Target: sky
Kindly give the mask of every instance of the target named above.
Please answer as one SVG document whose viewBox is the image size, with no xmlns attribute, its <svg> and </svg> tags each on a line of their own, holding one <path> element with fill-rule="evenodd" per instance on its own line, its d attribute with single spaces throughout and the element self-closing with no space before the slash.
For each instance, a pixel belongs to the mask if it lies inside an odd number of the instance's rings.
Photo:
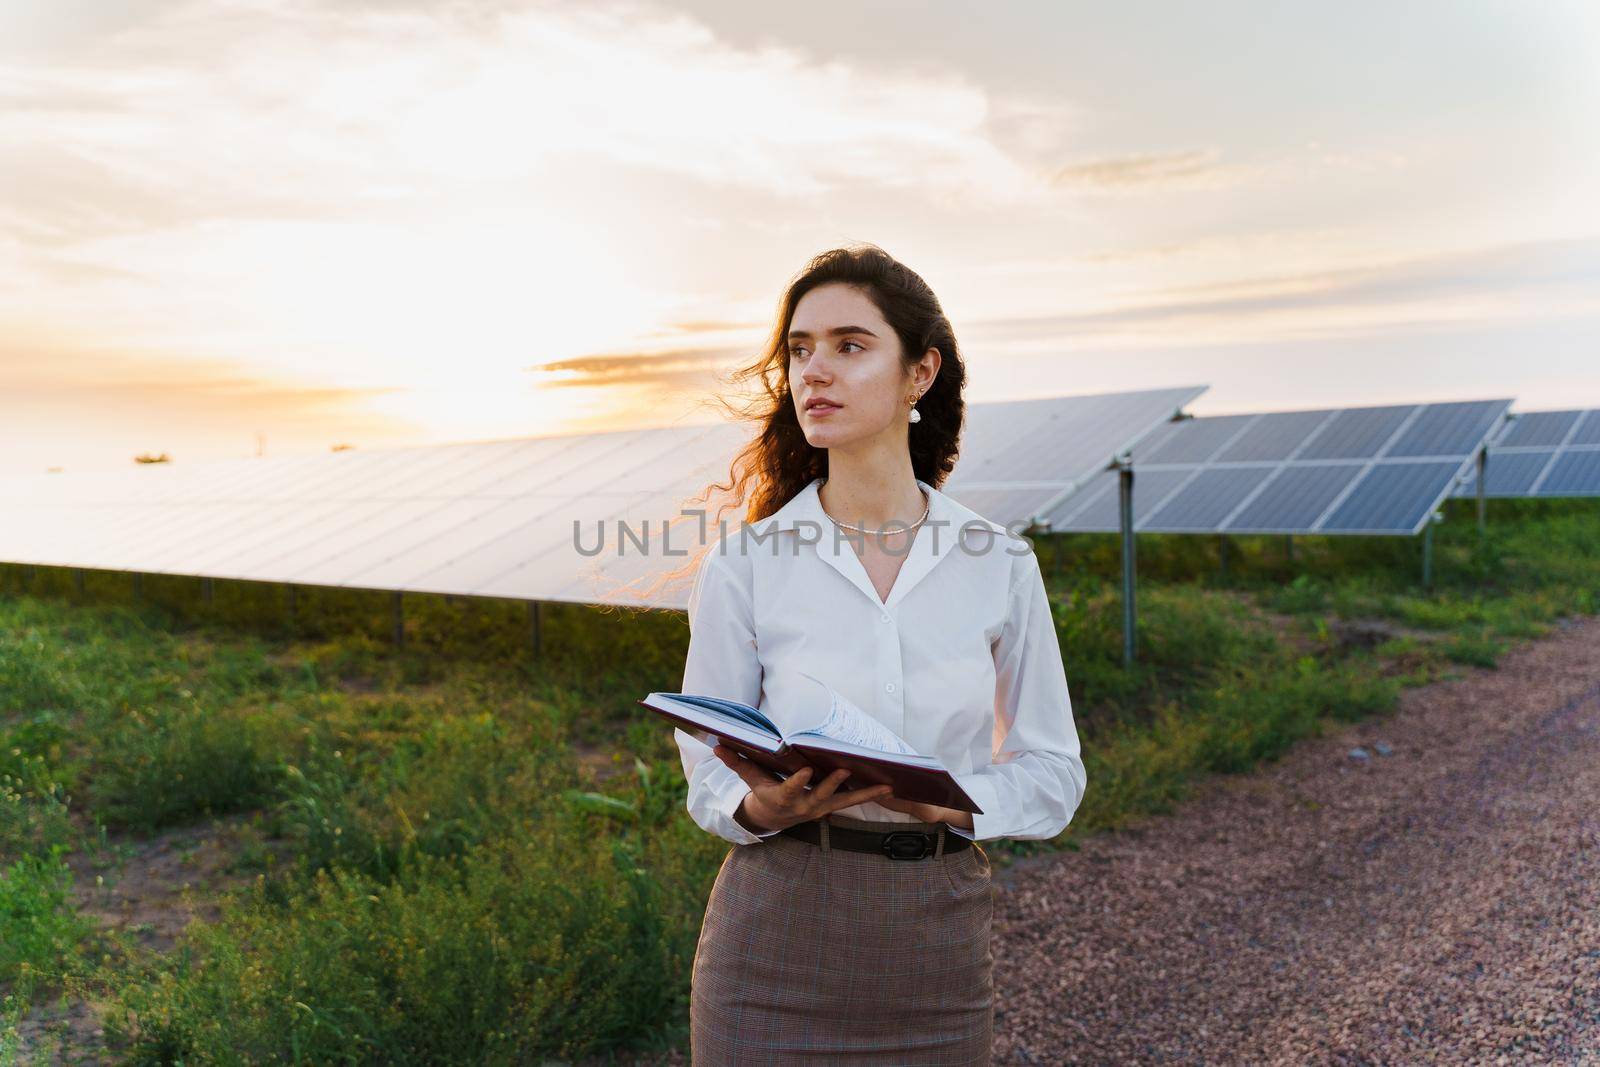
<svg viewBox="0 0 1600 1067">
<path fill-rule="evenodd" d="M 13 472 L 122 468 L 145 452 L 182 462 L 711 421 L 728 372 L 758 355 L 785 285 L 813 254 L 842 244 L 874 242 L 916 270 L 940 296 L 967 364 L 969 403 L 1206 383 L 1195 415 L 1511 396 L 1521 411 L 1600 404 L 1600 4 L 1580 0 L 1307 4 L 840 2 L 521 3 L 510 0 L 0 0 L 0 446 Z"/>
</svg>

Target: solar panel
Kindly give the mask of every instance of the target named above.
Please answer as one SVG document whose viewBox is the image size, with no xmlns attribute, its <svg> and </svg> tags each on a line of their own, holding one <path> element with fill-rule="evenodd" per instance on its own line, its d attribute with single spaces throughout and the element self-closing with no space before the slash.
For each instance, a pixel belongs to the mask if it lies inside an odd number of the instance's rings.
<svg viewBox="0 0 1600 1067">
<path fill-rule="evenodd" d="M 1370 459 L 1376 457 L 1406 419 L 1415 415 L 1416 409 L 1410 405 L 1372 408 L 1326 411 L 1327 421 L 1316 437 L 1309 441 L 1299 457 L 1307 460 L 1330 459 Z"/>
<path fill-rule="evenodd" d="M 1065 502 L 1056 514 L 1064 518 L 1050 520 L 1050 529 L 1096 532 L 1113 532 L 1120 529 L 1119 474 L 1109 470 L 1096 475 L 1081 493 Z M 1133 517 L 1136 528 L 1189 478 L 1190 471 L 1154 469 L 1136 472 Z"/>
<path fill-rule="evenodd" d="M 1300 464 L 1289 477 L 1282 476 L 1287 468 L 1280 468 L 1262 490 L 1231 521 L 1230 530 L 1237 532 L 1271 532 L 1284 528 L 1310 528 L 1361 473 L 1363 468 L 1354 464 Z"/>
<path fill-rule="evenodd" d="M 1514 452 L 1495 455 L 1486 468 L 1486 495 L 1497 496 L 1522 496 L 1527 494 L 1550 464 L 1554 451 L 1546 449 L 1524 452 Z M 1475 485 L 1476 475 L 1475 469 L 1470 480 L 1464 484 L 1469 487 Z"/>
<path fill-rule="evenodd" d="M 1581 446 L 1600 446 L 1600 410 L 1591 410 L 1584 411 L 1582 420 L 1574 428 L 1571 435 L 1566 442 L 1566 447 Z"/>
<path fill-rule="evenodd" d="M 1219 461 L 1228 462 L 1286 460 L 1327 417 L 1326 412 L 1318 411 L 1287 412 L 1268 420 L 1251 420 L 1252 424 L 1216 457 Z"/>
<path fill-rule="evenodd" d="M 1386 459 L 1413 457 L 1457 457 L 1471 455 L 1495 426 L 1509 402 L 1497 410 L 1491 402 L 1471 402 L 1425 405 L 1406 427 L 1401 437 L 1384 451 Z"/>
<path fill-rule="evenodd" d="M 1600 492 L 1600 450 L 1568 450 L 1557 456 L 1549 473 L 1537 491 L 1538 496 L 1556 496 L 1592 495 Z"/>
<path fill-rule="evenodd" d="M 1201 468 L 1179 491 L 1168 498 L 1152 514 L 1148 522 L 1173 530 L 1183 529 L 1205 531 L 1213 529 L 1225 518 L 1271 474 L 1271 469 L 1256 467 Z"/>
<path fill-rule="evenodd" d="M 1222 448 L 1229 445 L 1251 419 L 1251 416 L 1228 416 L 1194 421 L 1180 433 L 1170 433 L 1161 440 L 1143 449 L 1143 455 L 1151 465 L 1206 462 Z"/>
<path fill-rule="evenodd" d="M 1161 428 L 1205 390 L 1205 386 L 1184 387 L 969 405 L 962 445 L 962 460 L 941 490 L 993 522 L 1015 529 L 1026 527 L 1084 488 L 1122 452 Z"/>
<path fill-rule="evenodd" d="M 1516 416 L 1510 424 L 1510 429 L 1495 444 L 1510 447 L 1558 447 L 1563 444 L 1584 412 L 1574 410 L 1562 411 L 1530 412 Z"/>
<path fill-rule="evenodd" d="M 700 546 L 701 524 L 692 514 L 667 534 L 663 526 L 690 508 L 707 508 L 705 533 L 717 533 L 715 503 L 695 499 L 707 486 L 727 479 L 730 462 L 752 430 L 746 423 L 716 423 L 620 431 L 181 465 L 155 465 L 113 473 L 19 477 L 0 481 L 0 559 L 35 564 L 359 588 L 599 603 L 640 604 L 622 584 L 679 567 Z M 1119 452 L 1161 425 L 1205 387 L 969 405 L 960 464 L 944 491 L 998 524 L 1026 521 L 1043 505 L 1071 494 Z M 662 590 L 654 606 L 685 606 L 687 586 Z M 744 516 L 730 511 L 719 518 L 731 528 Z M 634 535 L 620 552 L 622 521 Z"/>
<path fill-rule="evenodd" d="M 1153 433 L 1131 450 L 1134 469 L 1134 529 L 1141 532 L 1240 533 L 1414 534 L 1474 461 L 1475 450 L 1503 421 L 1509 399 L 1299 411 L 1180 419 Z M 1045 517 L 1051 530 L 1086 531 L 1119 530 L 1116 474 L 1110 471 L 1076 500 L 1069 500 Z"/>
<path fill-rule="evenodd" d="M 1489 443 L 1484 496 L 1492 498 L 1552 498 L 1600 496 L 1600 408 L 1518 413 L 1506 430 Z M 1477 473 L 1475 468 L 1454 495 L 1460 498 L 1477 496 Z"/>
<path fill-rule="evenodd" d="M 1376 465 L 1330 513 L 1319 525 L 1320 532 L 1377 532 L 1418 530 L 1450 486 L 1451 481 L 1461 470 L 1461 462 L 1443 462 L 1389 463 Z"/>
</svg>

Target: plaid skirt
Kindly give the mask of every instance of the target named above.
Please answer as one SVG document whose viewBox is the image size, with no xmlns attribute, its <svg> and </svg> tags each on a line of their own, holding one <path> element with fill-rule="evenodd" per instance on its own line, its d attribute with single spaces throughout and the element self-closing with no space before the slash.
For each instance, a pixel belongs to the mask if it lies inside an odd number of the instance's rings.
<svg viewBox="0 0 1600 1067">
<path fill-rule="evenodd" d="M 711 891 L 693 965 L 691 992 L 691 1051 L 693 1067 L 758 1064 L 990 1064 L 993 1017 L 991 931 L 993 904 L 990 860 L 980 847 L 914 861 L 821 847 L 779 833 L 757 844 L 731 846 Z M 943 824 L 866 821 L 833 814 L 828 824 L 877 831 L 915 829 L 937 831 Z"/>
</svg>

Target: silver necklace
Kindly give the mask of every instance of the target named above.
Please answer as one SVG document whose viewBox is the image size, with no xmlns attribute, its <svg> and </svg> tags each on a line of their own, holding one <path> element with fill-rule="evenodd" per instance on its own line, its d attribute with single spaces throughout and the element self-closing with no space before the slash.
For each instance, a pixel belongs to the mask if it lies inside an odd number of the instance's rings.
<svg viewBox="0 0 1600 1067">
<path fill-rule="evenodd" d="M 908 525 L 902 530 L 889 531 L 881 530 L 866 530 L 865 528 L 841 522 L 829 515 L 830 521 L 843 528 L 862 533 L 869 533 L 879 536 L 890 533 L 908 532 L 917 528 L 927 519 L 931 509 L 931 498 L 924 492 L 926 503 L 923 515 L 915 522 Z"/>
</svg>

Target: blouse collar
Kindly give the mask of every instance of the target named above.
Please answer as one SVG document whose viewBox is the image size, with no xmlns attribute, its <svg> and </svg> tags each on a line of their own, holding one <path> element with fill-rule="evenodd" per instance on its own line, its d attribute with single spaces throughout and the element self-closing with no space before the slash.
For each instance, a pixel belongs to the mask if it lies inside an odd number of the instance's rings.
<svg viewBox="0 0 1600 1067">
<path fill-rule="evenodd" d="M 804 535 L 801 544 L 810 543 L 819 557 L 839 572 L 881 609 L 893 608 L 955 547 L 965 522 L 975 519 L 946 495 L 918 477 L 915 482 L 928 494 L 928 521 L 918 528 L 886 601 L 880 599 L 854 545 L 863 535 L 838 529 L 821 504 L 819 490 L 825 478 L 819 475 L 772 515 L 749 525 L 756 536 L 764 538 L 783 530 L 800 529 Z"/>
</svg>

